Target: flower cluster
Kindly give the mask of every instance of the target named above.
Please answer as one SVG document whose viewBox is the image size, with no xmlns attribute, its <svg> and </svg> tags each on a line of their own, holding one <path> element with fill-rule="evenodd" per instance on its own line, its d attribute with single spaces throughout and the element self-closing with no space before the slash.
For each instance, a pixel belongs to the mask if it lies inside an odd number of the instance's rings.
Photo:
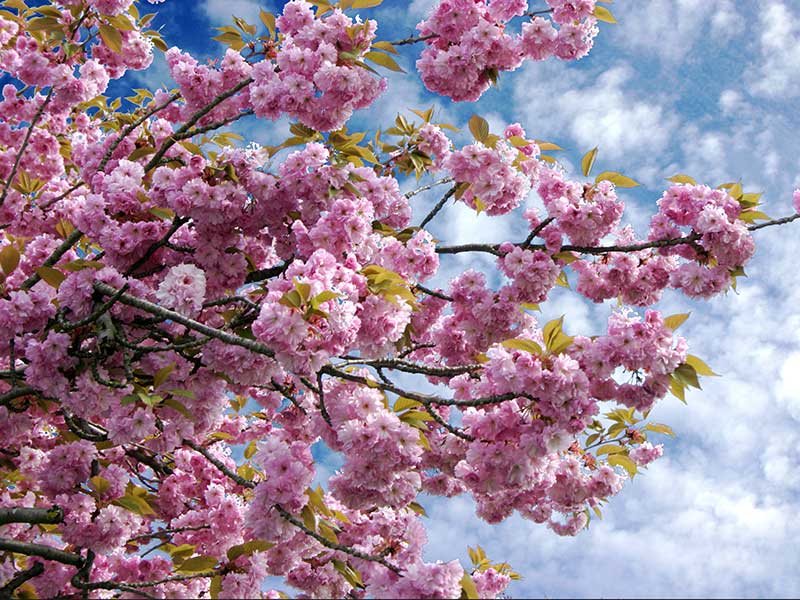
<svg viewBox="0 0 800 600">
<path fill-rule="evenodd" d="M 553 11 L 553 20 L 558 26 L 557 30 L 549 20 L 537 16 L 530 22 L 523 23 L 521 35 L 510 34 L 506 22 L 527 12 L 528 2 L 524 0 L 443 0 L 427 19 L 418 24 L 417 29 L 429 44 L 417 62 L 417 67 L 428 90 L 451 97 L 454 101 L 476 101 L 489 87 L 501 71 L 516 70 L 526 58 L 538 61 L 553 55 L 563 59 L 577 59 L 587 55 L 598 32 L 592 14 L 594 0 L 569 1 L 547 0 Z"/>
</svg>

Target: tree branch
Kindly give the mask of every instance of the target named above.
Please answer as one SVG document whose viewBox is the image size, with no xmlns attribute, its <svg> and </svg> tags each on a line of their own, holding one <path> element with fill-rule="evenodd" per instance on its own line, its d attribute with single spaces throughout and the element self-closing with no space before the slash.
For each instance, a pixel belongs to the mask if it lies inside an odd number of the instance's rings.
<svg viewBox="0 0 800 600">
<path fill-rule="evenodd" d="M 13 592 L 29 580 L 41 575 L 45 570 L 44 565 L 40 562 L 35 562 L 33 566 L 26 570 L 19 572 L 0 589 L 0 598 L 13 598 Z"/>
<path fill-rule="evenodd" d="M 12 523 L 45 524 L 57 524 L 63 522 L 63 511 L 59 506 L 54 506 L 49 509 L 17 507 L 11 508 L 0 508 L 0 526 Z"/>
<path fill-rule="evenodd" d="M 455 193 L 456 187 L 454 186 L 445 193 L 443 197 L 433 208 L 428 214 L 422 221 L 419 226 L 420 228 L 424 228 L 439 212 L 444 206 L 447 202 Z"/>
<path fill-rule="evenodd" d="M 0 538 L 0 551 L 4 551 L 33 556 L 37 556 L 49 560 L 51 560 L 79 568 L 83 566 L 84 560 L 82 556 L 44 545 L 19 541 L 7 538 Z"/>
<path fill-rule="evenodd" d="M 255 353 L 274 358 L 274 352 L 262 343 L 214 328 L 148 301 L 124 293 L 119 295 L 119 302 L 139 309 L 166 320 L 170 320 L 185 326 L 190 329 L 203 334 L 209 337 L 218 339 L 228 344 L 243 347 Z M 94 289 L 105 295 L 112 296 L 118 294 L 120 290 L 101 282 L 95 282 Z"/>
</svg>

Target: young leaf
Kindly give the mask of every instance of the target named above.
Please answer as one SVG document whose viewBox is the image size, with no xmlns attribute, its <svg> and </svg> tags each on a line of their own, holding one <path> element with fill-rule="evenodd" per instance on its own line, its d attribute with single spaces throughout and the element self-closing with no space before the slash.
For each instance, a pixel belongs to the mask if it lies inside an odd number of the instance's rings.
<svg viewBox="0 0 800 600">
<path fill-rule="evenodd" d="M 588 176 L 593 166 L 597 156 L 598 150 L 597 146 L 595 148 L 586 153 L 582 158 L 581 163 L 582 172 L 584 176 Z"/>
<path fill-rule="evenodd" d="M 670 329 L 675 330 L 681 326 L 689 317 L 691 313 L 683 313 L 669 316 L 664 319 L 664 325 Z"/>
<path fill-rule="evenodd" d="M 365 53 L 364 58 L 371 61 L 392 71 L 406 73 L 397 63 L 393 58 L 381 52 L 373 51 Z"/>
<path fill-rule="evenodd" d="M 686 363 L 693 368 L 695 372 L 699 375 L 708 376 L 720 376 L 712 370 L 706 363 L 696 356 L 692 355 L 687 355 L 686 359 Z"/>
<path fill-rule="evenodd" d="M 217 564 L 217 558 L 210 556 L 199 556 L 190 558 L 180 564 L 180 566 L 175 570 L 179 573 L 192 573 L 201 572 L 213 569 Z"/>
<path fill-rule="evenodd" d="M 14 271 L 20 262 L 20 253 L 14 244 L 8 244 L 0 252 L 0 266 L 5 274 L 7 275 Z"/>
<path fill-rule="evenodd" d="M 99 32 L 102 39 L 106 46 L 114 52 L 118 54 L 122 52 L 122 38 L 120 32 L 115 28 L 102 22 L 99 26 Z"/>
<path fill-rule="evenodd" d="M 668 181 L 679 184 L 683 184 L 698 185 L 695 179 L 687 175 L 678 174 L 666 179 Z"/>
<path fill-rule="evenodd" d="M 614 466 L 620 466 L 625 469 L 632 478 L 637 474 L 637 466 L 635 462 L 627 456 L 622 454 L 613 454 L 608 457 L 608 463 Z"/>
<path fill-rule="evenodd" d="M 617 172 L 606 171 L 598 175 L 595 179 L 595 183 L 605 180 L 609 181 L 619 188 L 627 188 L 640 186 L 641 184 L 632 179 Z"/>
<path fill-rule="evenodd" d="M 489 134 L 489 124 L 485 119 L 476 114 L 473 114 L 469 121 L 469 128 L 475 139 L 480 142 L 484 142 L 487 138 Z"/>
<path fill-rule="evenodd" d="M 617 22 L 613 15 L 607 8 L 599 6 L 595 6 L 593 13 L 596 19 L 607 23 L 616 24 Z"/>
</svg>

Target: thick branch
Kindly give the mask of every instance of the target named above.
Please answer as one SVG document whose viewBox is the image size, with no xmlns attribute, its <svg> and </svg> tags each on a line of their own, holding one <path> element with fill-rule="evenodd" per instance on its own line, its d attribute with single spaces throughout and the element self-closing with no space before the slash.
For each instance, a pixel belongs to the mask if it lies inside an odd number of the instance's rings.
<svg viewBox="0 0 800 600">
<path fill-rule="evenodd" d="M 5 525 L 11 523 L 46 524 L 57 524 L 62 522 L 63 518 L 63 512 L 60 507 L 54 506 L 50 509 L 17 507 L 11 508 L 0 508 L 0 525 Z"/>
<path fill-rule="evenodd" d="M 28 569 L 18 573 L 5 585 L 0 590 L 0 598 L 11 598 L 15 590 L 24 584 L 29 580 L 41 575 L 45 570 L 44 565 L 40 562 L 36 562 L 33 566 Z"/>
<path fill-rule="evenodd" d="M 521 397 L 530 398 L 526 393 L 510 393 L 468 400 L 459 400 L 451 398 L 447 398 L 405 390 L 394 385 L 379 382 L 357 375 L 339 370 L 329 365 L 321 369 L 327 374 L 341 379 L 350 381 L 386 391 L 417 401 L 426 406 L 433 405 L 475 407 L 501 403 Z"/>
<path fill-rule="evenodd" d="M 262 343 L 242 337 L 211 327 L 153 303 L 127 294 L 120 294 L 118 302 L 134 307 L 166 320 L 170 320 L 185 326 L 192 330 L 212 338 L 218 339 L 228 344 L 242 347 L 256 353 L 270 357 L 274 357 L 274 352 Z M 106 295 L 110 296 L 117 295 L 120 291 L 102 282 L 95 282 L 94 289 Z"/>
<path fill-rule="evenodd" d="M 79 568 L 83 566 L 84 559 L 79 555 L 54 548 L 46 545 L 24 542 L 6 538 L 0 538 L 0 551 L 10 552 L 32 556 L 37 556 L 45 559 L 59 562 Z"/>
<path fill-rule="evenodd" d="M 73 247 L 81 238 L 84 234 L 79 230 L 75 228 L 70 234 L 53 252 L 42 264 L 42 266 L 51 267 L 55 265 L 61 257 Z M 20 288 L 27 290 L 34 286 L 41 278 L 35 271 L 31 276 L 24 281 Z"/>
</svg>

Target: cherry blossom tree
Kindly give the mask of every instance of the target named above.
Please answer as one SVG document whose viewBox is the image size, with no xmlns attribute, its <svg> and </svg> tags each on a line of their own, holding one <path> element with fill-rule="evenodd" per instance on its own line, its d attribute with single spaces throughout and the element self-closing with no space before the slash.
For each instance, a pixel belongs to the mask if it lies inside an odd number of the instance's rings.
<svg viewBox="0 0 800 600">
<path fill-rule="evenodd" d="M 688 317 L 649 309 L 669 287 L 691 298 L 709 298 L 735 286 L 754 250 L 753 231 L 798 218 L 769 219 L 739 183 L 710 188 L 685 175 L 673 177 L 643 238 L 620 224 L 624 208 L 616 190 L 638 184 L 610 170 L 590 178 L 597 151 L 582 159 L 582 178 L 572 179 L 548 152 L 559 148 L 514 123 L 496 132 L 477 114 L 468 123 L 475 142 L 458 148 L 430 109 L 401 115 L 387 128 L 361 133 L 346 129 L 354 110 L 370 107 L 388 86 L 380 71 L 397 69 L 396 46 L 418 45 L 418 73 L 428 90 L 457 101 L 476 101 L 501 75 L 529 61 L 582 59 L 614 16 L 597 0 L 442 0 L 409 39 L 389 40 L 366 14 L 381 0 L 290 0 L 277 17 L 263 11 L 258 25 L 237 19 L 216 38 L 229 47 L 217 63 L 205 64 L 165 42 L 132 0 L 59 0 L 43 4 L 6 0 L 0 9 L 0 66 L 4 72 L 0 118 L 0 438 L 0 597 L 280 597 L 263 585 L 269 575 L 312 597 L 496 597 L 517 576 L 508 565 L 470 548 L 473 565 L 425 561 L 422 494 L 473 497 L 480 518 L 496 524 L 515 512 L 562 535 L 575 535 L 638 471 L 663 454 L 657 437 L 672 430 L 647 418 L 653 404 L 714 374 L 674 330 Z M 452 245 L 426 231 L 449 202 L 494 216 L 517 212 L 529 229 L 525 239 Z M 569 317 L 540 323 L 535 310 L 571 275 L 576 293 L 596 302 L 619 300 L 601 335 L 569 334 Z M 138 89 L 127 99 L 104 96 L 111 81 L 150 66 L 155 52 L 163 52 L 175 89 Z M 291 137 L 268 148 L 246 143 L 229 127 L 238 120 L 291 118 Z M 456 257 L 474 252 L 496 258 L 495 278 L 473 270 L 460 271 L 443 288 L 425 285 Z M 340 455 L 344 465 L 328 480 L 319 480 L 312 449 L 317 443 Z M 420 191 L 443 190 L 432 210 L 420 211 Z M 415 177 L 419 185 L 402 194 L 400 184 Z"/>
</svg>

